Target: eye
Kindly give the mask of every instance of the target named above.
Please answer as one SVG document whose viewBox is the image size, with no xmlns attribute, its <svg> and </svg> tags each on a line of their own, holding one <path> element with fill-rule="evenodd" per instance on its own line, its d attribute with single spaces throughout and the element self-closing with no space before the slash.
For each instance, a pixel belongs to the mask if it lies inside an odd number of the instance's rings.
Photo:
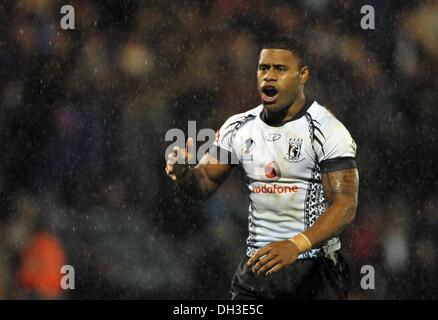
<svg viewBox="0 0 438 320">
<path fill-rule="evenodd" d="M 268 66 L 264 65 L 259 65 L 259 70 L 262 71 L 267 71 L 268 70 Z"/>
<path fill-rule="evenodd" d="M 285 72 L 286 71 L 286 67 L 281 65 L 277 66 L 276 65 L 276 70 L 280 72 Z"/>
</svg>

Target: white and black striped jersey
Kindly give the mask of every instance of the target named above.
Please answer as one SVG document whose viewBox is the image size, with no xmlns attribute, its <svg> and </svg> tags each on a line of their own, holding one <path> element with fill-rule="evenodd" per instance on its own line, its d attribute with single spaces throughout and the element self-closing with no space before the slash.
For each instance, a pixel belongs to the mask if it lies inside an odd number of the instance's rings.
<svg viewBox="0 0 438 320">
<path fill-rule="evenodd" d="M 223 125 L 217 133 L 215 142 L 209 152 L 214 157 L 222 162 L 241 164 L 248 178 L 248 188 L 250 196 L 249 217 L 249 235 L 247 239 L 247 255 L 252 256 L 256 250 L 273 241 L 285 240 L 309 228 L 327 207 L 322 186 L 321 173 L 342 170 L 356 167 L 356 145 L 350 134 L 341 122 L 328 110 L 316 102 L 307 100 L 303 108 L 294 118 L 280 126 L 269 126 L 264 120 L 263 104 L 244 113 L 231 116 Z M 325 243 L 322 247 L 310 250 L 300 255 L 299 258 L 312 258 L 340 249 L 340 242 L 338 238 L 333 238 Z"/>
</svg>

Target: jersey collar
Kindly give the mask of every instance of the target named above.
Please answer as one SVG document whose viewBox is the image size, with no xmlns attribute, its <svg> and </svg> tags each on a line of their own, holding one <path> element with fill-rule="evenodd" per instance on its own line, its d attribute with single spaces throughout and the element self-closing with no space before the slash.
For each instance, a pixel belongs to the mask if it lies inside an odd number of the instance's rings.
<svg viewBox="0 0 438 320">
<path fill-rule="evenodd" d="M 274 124 L 276 125 L 268 124 L 266 123 L 265 118 L 265 109 L 263 108 L 259 115 L 259 117 L 262 121 L 264 123 L 269 126 L 274 127 L 280 127 L 287 123 L 298 119 L 305 115 L 305 114 L 310 107 L 314 102 L 314 100 L 310 99 L 306 96 L 306 100 L 303 107 L 301 109 L 294 117 L 280 124 Z"/>
</svg>

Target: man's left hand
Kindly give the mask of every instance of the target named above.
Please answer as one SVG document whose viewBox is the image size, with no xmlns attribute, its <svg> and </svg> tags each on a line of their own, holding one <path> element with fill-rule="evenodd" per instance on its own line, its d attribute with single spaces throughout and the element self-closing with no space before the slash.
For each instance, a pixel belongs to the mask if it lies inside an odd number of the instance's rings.
<svg viewBox="0 0 438 320">
<path fill-rule="evenodd" d="M 288 240 L 284 240 L 282 241 L 277 241 L 270 243 L 256 252 L 253 257 L 251 257 L 247 263 L 248 267 L 253 267 L 253 272 L 260 276 L 264 271 L 268 275 L 269 275 L 280 270 L 286 266 L 291 264 L 295 262 L 297 258 L 300 253 L 298 249 L 294 243 Z"/>
</svg>

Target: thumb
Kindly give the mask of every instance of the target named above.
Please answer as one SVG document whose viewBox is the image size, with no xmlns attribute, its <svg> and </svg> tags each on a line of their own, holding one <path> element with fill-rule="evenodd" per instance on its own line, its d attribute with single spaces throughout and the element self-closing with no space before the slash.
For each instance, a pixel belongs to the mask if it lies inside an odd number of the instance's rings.
<svg viewBox="0 0 438 320">
<path fill-rule="evenodd" d="M 190 161 L 190 160 L 192 156 L 192 151 L 191 153 L 193 146 L 193 138 L 191 137 L 190 136 L 187 140 L 186 145 L 185 152 L 186 150 L 185 156 L 186 154 L 186 161 Z"/>
<path fill-rule="evenodd" d="M 189 137 L 186 143 L 186 149 L 187 153 L 192 149 L 193 145 L 193 138 L 191 137 Z"/>
</svg>

